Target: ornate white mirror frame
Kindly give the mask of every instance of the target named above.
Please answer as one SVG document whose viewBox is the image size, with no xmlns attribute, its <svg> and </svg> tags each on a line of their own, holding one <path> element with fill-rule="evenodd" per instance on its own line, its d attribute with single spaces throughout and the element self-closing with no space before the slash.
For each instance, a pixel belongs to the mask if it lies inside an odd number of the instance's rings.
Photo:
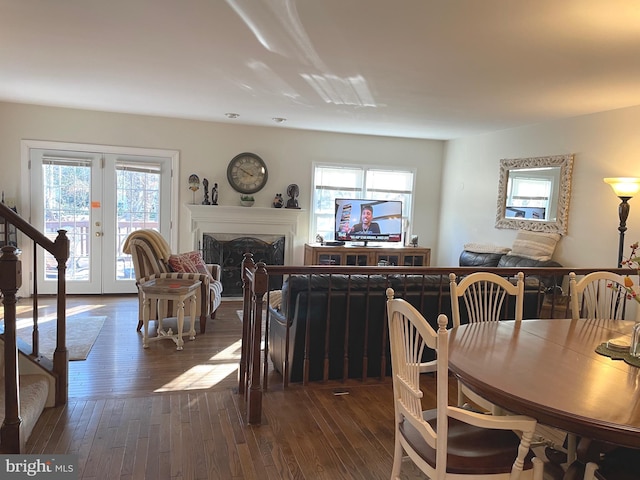
<svg viewBox="0 0 640 480">
<path fill-rule="evenodd" d="M 529 230 L 534 231 L 556 233 L 563 235 L 567 233 L 568 214 L 571 189 L 571 181 L 574 156 L 570 154 L 553 156 L 512 159 L 501 159 L 500 164 L 500 171 L 496 223 L 496 228 Z M 513 180 L 525 176 L 536 176 L 545 171 L 550 179 L 546 180 L 550 186 L 546 209 L 532 209 L 535 216 L 538 210 L 544 212 L 540 218 L 517 218 L 510 213 L 513 209 L 508 207 L 507 202 L 510 197 L 509 189 Z"/>
</svg>

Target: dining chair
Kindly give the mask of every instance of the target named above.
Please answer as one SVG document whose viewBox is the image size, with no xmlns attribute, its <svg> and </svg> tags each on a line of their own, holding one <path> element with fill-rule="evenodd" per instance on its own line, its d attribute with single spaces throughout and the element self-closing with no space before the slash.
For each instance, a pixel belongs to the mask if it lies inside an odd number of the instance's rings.
<svg viewBox="0 0 640 480">
<path fill-rule="evenodd" d="M 394 290 L 389 287 L 386 291 L 393 380 L 395 438 L 394 457 L 391 479 L 399 479 L 404 451 L 417 467 L 431 479 L 445 480 L 462 478 L 492 480 L 543 480 L 543 462 L 534 456 L 529 447 L 536 427 L 536 420 L 526 416 L 499 416 L 487 415 L 449 405 L 448 392 L 448 351 L 449 333 L 446 328 L 448 320 L 445 314 L 439 315 L 437 333 L 415 308 L 403 299 L 394 299 Z M 436 408 L 424 411 L 421 404 L 424 393 L 420 385 L 420 365 L 424 349 L 434 349 L 438 357 L 436 377 Z"/>
<path fill-rule="evenodd" d="M 569 279 L 571 315 L 574 320 L 581 318 L 602 319 L 623 319 L 627 297 L 624 276 L 605 271 L 597 271 L 587 274 L 578 281 L 575 272 L 569 272 Z M 576 459 L 578 438 L 573 434 L 567 433 L 567 460 L 569 464 Z"/>
<path fill-rule="evenodd" d="M 517 273 L 515 285 L 505 277 L 489 272 L 475 272 L 464 277 L 460 282 L 456 283 L 456 276 L 453 272 L 449 275 L 450 283 L 450 292 L 453 326 L 459 326 L 461 322 L 460 307 L 460 298 L 464 300 L 468 322 L 498 321 L 502 318 L 506 318 L 503 309 L 508 307 L 509 299 L 505 305 L 505 300 L 511 296 L 515 306 L 513 319 L 517 321 L 522 320 L 524 292 L 524 275 L 521 271 Z"/>
<path fill-rule="evenodd" d="M 578 281 L 575 272 L 569 272 L 570 284 L 570 295 L 572 319 L 584 318 L 599 319 L 624 319 L 627 296 L 624 276 L 605 271 L 598 271 L 587 274 Z"/>
<path fill-rule="evenodd" d="M 509 308 L 509 302 L 514 303 L 514 319 L 518 321 L 522 320 L 524 297 L 524 276 L 523 272 L 518 272 L 515 284 L 504 277 L 488 272 L 477 272 L 466 276 L 457 284 L 454 272 L 449 275 L 450 283 L 450 293 L 452 317 L 454 327 L 461 324 L 460 304 L 462 298 L 466 309 L 466 318 L 469 323 L 491 321 L 498 321 L 506 316 L 504 309 Z M 458 406 L 462 406 L 469 401 L 478 406 L 495 414 L 502 414 L 501 409 L 473 392 L 459 381 L 458 388 Z"/>
<path fill-rule="evenodd" d="M 640 477 L 640 450 L 623 447 L 610 447 L 610 450 L 600 455 L 600 459 L 596 463 L 592 461 L 586 464 L 583 480 L 638 480 Z"/>
</svg>

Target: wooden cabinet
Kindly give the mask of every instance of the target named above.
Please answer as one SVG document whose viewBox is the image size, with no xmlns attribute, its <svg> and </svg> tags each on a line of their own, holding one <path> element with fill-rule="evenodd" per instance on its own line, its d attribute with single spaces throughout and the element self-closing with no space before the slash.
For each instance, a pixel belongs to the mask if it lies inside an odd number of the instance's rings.
<svg viewBox="0 0 640 480">
<path fill-rule="evenodd" d="M 376 266 L 385 262 L 390 266 L 430 266 L 430 249 L 421 247 L 375 247 L 353 246 L 331 246 L 316 244 L 305 244 L 304 265 L 335 265 L 358 266 Z"/>
</svg>

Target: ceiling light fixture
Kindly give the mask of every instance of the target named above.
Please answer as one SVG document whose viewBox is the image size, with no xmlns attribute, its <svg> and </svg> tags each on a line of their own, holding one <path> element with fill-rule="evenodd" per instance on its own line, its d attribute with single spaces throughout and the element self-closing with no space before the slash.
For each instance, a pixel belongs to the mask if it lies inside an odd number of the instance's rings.
<svg viewBox="0 0 640 480">
<path fill-rule="evenodd" d="M 240 115 L 236 113 L 225 113 L 225 116 L 230 119 L 235 119 L 239 117 Z"/>
<path fill-rule="evenodd" d="M 272 120 L 277 123 L 282 123 L 286 121 L 287 120 L 286 118 L 278 117 L 273 117 Z"/>
</svg>

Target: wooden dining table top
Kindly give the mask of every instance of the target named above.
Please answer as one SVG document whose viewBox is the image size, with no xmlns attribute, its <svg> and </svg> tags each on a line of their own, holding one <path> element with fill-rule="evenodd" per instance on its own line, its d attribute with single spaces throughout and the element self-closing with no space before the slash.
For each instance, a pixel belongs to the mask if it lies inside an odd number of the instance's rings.
<svg viewBox="0 0 640 480">
<path fill-rule="evenodd" d="M 530 320 L 473 323 L 452 328 L 450 335 L 449 368 L 466 385 L 481 396 L 511 412 L 528 415 L 537 419 L 539 423 L 551 426 L 586 437 L 628 447 L 640 448 L 640 368 L 630 365 L 623 360 L 616 360 L 596 353 L 596 347 L 607 340 L 631 335 L 633 322 L 617 320 L 534 319 Z"/>
</svg>

